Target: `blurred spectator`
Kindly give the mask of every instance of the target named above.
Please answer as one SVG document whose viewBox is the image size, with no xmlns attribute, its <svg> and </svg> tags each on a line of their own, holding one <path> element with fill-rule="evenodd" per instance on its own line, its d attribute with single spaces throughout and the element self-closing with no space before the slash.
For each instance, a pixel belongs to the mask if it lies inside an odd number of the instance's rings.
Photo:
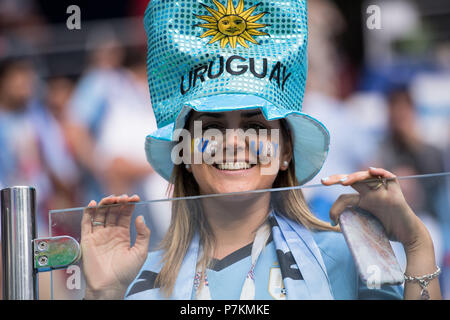
<svg viewBox="0 0 450 320">
<path fill-rule="evenodd" d="M 83 203 L 87 203 L 92 199 L 100 199 L 106 194 L 139 194 L 142 200 L 150 200 L 166 198 L 167 182 L 152 170 L 146 159 L 144 148 L 145 137 L 156 128 L 156 121 L 151 107 L 146 70 L 146 48 L 130 48 L 125 54 L 109 32 L 102 36 L 103 41 L 96 42 L 97 46 L 92 55 L 90 67 L 80 81 L 71 101 L 71 117 L 77 129 L 72 130 L 70 142 L 77 157 L 86 169 L 83 187 Z M 158 233 L 165 232 L 170 216 L 162 216 L 147 223 L 154 226 L 152 231 L 156 238 Z M 122 57 L 127 58 L 122 63 Z"/>
<path fill-rule="evenodd" d="M 92 33 L 87 47 L 92 51 L 89 57 L 89 63 L 85 72 L 80 79 L 70 100 L 69 119 L 66 128 L 67 137 L 72 150 L 82 170 L 80 174 L 80 186 L 83 191 L 81 202 L 87 203 L 92 199 L 98 199 L 104 196 L 106 192 L 102 179 L 104 167 L 104 162 L 100 163 L 97 159 L 103 159 L 102 155 L 96 156 L 95 150 L 101 128 L 104 123 L 104 119 L 110 105 L 111 94 L 117 89 L 121 78 L 124 51 L 111 31 L 102 27 Z"/>
<path fill-rule="evenodd" d="M 381 144 L 377 153 L 377 166 L 383 167 L 399 176 L 404 176 L 444 172 L 444 156 L 442 151 L 426 143 L 418 130 L 415 106 L 408 89 L 404 87 L 396 87 L 388 94 L 388 129 L 384 140 Z M 427 226 L 433 239 L 437 262 L 442 266 L 444 271 L 447 267 L 443 263 L 446 255 L 450 254 L 450 209 L 448 205 L 448 191 L 444 178 L 424 178 L 420 179 L 406 180 L 401 182 L 401 187 L 407 201 L 413 210 Z M 443 288 L 444 295 L 447 289 Z"/>
<path fill-rule="evenodd" d="M 321 178 L 338 173 L 349 173 L 360 169 L 368 163 L 372 153 L 374 136 L 373 131 L 377 130 L 380 124 L 379 122 L 367 126 L 368 122 L 361 121 L 360 115 L 376 109 L 381 113 L 379 119 L 383 118 L 382 110 L 377 102 L 359 104 L 356 108 L 350 108 L 348 102 L 341 99 L 342 87 L 351 86 L 342 84 L 350 80 L 341 77 L 342 60 L 337 47 L 337 41 L 340 35 L 345 31 L 346 23 L 342 14 L 332 1 L 324 0 L 308 2 L 309 31 L 310 35 L 308 39 L 308 71 L 307 86 L 303 103 L 303 111 L 319 119 L 326 126 L 330 133 L 330 145 L 327 159 L 318 175 L 312 180 L 310 184 L 319 184 Z M 329 210 L 339 194 L 349 192 L 344 187 L 334 187 L 329 189 L 318 188 L 305 190 L 305 195 L 308 200 L 313 212 L 322 220 L 329 221 Z M 329 28 L 330 23 L 335 27 Z"/>
<path fill-rule="evenodd" d="M 125 65 L 115 86 L 110 88 L 108 108 L 103 119 L 103 123 L 99 132 L 97 143 L 96 153 L 102 157 L 104 188 L 108 194 L 140 194 L 142 201 L 154 200 L 167 198 L 167 192 L 168 183 L 151 168 L 146 159 L 144 148 L 145 137 L 150 133 L 156 130 L 156 120 L 151 107 L 146 68 L 146 50 L 137 47 L 134 51 L 129 49 Z M 170 221 L 170 211 L 165 208 L 170 206 L 170 202 L 164 202 L 164 208 L 160 206 L 154 209 L 159 212 L 150 212 L 146 221 L 152 232 L 153 238 L 149 247 L 153 248 L 163 236 Z M 147 210 L 151 211 L 154 206 L 148 206 Z"/>
<path fill-rule="evenodd" d="M 36 82 L 36 77 L 32 66 L 27 60 L 13 59 L 7 59 L 0 62 L 0 144 L 2 152 L 0 152 L 0 179 L 6 186 L 23 185 L 29 185 L 35 187 L 38 191 L 37 195 L 38 209 L 42 210 L 45 206 L 45 200 L 51 189 L 50 181 L 45 171 L 39 139 L 34 121 L 35 116 L 34 111 L 37 107 L 37 101 L 33 98 Z"/>
<path fill-rule="evenodd" d="M 23 55 L 34 51 L 35 47 L 48 41 L 48 32 L 45 17 L 40 14 L 39 8 L 34 0 L 0 0 L 0 57 L 4 56 Z"/>
<path fill-rule="evenodd" d="M 380 166 L 395 173 L 395 169 L 399 167 L 409 167 L 416 174 L 423 174 L 444 172 L 443 158 L 443 154 L 439 149 L 424 142 L 417 129 L 416 114 L 414 104 L 407 88 L 398 88 L 391 91 L 388 97 L 388 132 L 377 153 L 379 157 L 378 162 Z M 436 197 L 443 187 L 439 179 L 423 179 L 424 195 L 425 199 L 421 208 L 416 208 L 421 211 L 425 208 L 434 218 L 438 218 L 440 209 L 437 205 Z"/>
<path fill-rule="evenodd" d="M 50 81 L 47 94 L 41 102 L 36 95 L 37 79 L 32 65 L 29 61 L 21 59 L 6 59 L 0 63 L 0 144 L 2 151 L 0 155 L 0 180 L 5 186 L 23 185 L 34 186 L 37 191 L 37 208 L 39 233 L 48 234 L 48 209 L 75 205 L 74 186 L 77 180 L 77 169 L 67 148 L 62 129 L 57 120 L 58 113 L 70 93 L 65 93 L 61 86 L 56 80 Z"/>
<path fill-rule="evenodd" d="M 106 186 L 110 193 L 117 194 L 137 192 L 136 185 L 141 183 L 143 179 L 154 172 L 146 160 L 143 144 L 147 134 L 156 129 L 156 122 L 151 107 L 146 70 L 145 50 L 129 51 L 125 67 L 120 73 L 120 77 L 109 93 L 108 102 L 108 109 L 102 120 L 103 124 L 98 134 L 98 153 L 102 154 L 104 159 Z"/>
<path fill-rule="evenodd" d="M 46 94 L 44 100 L 44 107 L 40 112 L 36 125 L 39 130 L 39 134 L 42 138 L 41 146 L 50 179 L 54 190 L 48 200 L 48 206 L 52 209 L 60 209 L 78 206 L 80 201 L 79 196 L 81 192 L 78 187 L 78 183 L 79 169 L 71 152 L 65 133 L 68 103 L 72 93 L 74 84 L 70 79 L 62 77 L 55 77 L 48 80 Z"/>
<path fill-rule="evenodd" d="M 326 0 L 318 0 L 314 1 L 308 1 L 308 21 L 309 25 L 308 50 L 308 74 L 307 83 L 308 89 L 320 92 L 328 96 L 337 97 L 339 89 L 339 84 L 338 75 L 341 61 L 336 46 L 338 36 L 344 32 L 346 24 L 342 14 L 333 2 Z M 328 27 L 333 24 L 333 28 Z"/>
</svg>

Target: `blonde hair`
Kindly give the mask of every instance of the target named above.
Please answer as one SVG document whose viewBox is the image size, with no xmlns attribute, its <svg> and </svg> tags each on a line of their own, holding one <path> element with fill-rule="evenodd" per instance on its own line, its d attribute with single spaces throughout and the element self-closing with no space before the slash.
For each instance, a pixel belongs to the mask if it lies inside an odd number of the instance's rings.
<svg viewBox="0 0 450 320">
<path fill-rule="evenodd" d="M 159 247 L 164 250 L 162 261 L 163 266 L 156 279 L 157 284 L 168 298 L 172 293 L 174 285 L 183 260 L 195 233 L 199 233 L 200 246 L 203 253 L 198 264 L 203 272 L 211 262 L 211 254 L 214 249 L 214 236 L 203 212 L 199 199 L 187 200 L 181 199 L 172 201 L 172 214 L 170 226 Z M 299 188 L 283 191 L 276 191 L 271 193 L 271 206 L 276 212 L 301 224 L 308 229 L 326 231 L 340 231 L 339 227 L 333 227 L 328 223 L 319 219 L 309 210 L 302 192 Z M 172 173 L 170 189 L 174 198 L 194 196 L 199 195 L 199 187 L 192 174 L 187 171 L 183 164 L 175 165 Z M 296 178 L 294 160 L 292 160 L 287 170 L 279 172 L 273 184 L 273 188 L 298 186 L 298 182 Z M 286 129 L 282 126 L 284 133 L 290 138 Z"/>
</svg>

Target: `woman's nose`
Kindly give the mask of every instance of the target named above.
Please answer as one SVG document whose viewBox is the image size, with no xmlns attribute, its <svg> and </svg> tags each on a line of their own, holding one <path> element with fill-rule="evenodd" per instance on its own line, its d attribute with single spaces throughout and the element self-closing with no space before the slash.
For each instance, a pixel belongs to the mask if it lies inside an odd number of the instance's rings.
<svg viewBox="0 0 450 320">
<path fill-rule="evenodd" d="M 243 130 L 241 129 L 233 129 L 231 130 L 227 130 L 225 138 L 225 144 L 224 142 L 225 150 L 225 154 L 229 155 L 236 156 L 241 152 L 245 152 L 248 146 L 247 136 Z"/>
</svg>

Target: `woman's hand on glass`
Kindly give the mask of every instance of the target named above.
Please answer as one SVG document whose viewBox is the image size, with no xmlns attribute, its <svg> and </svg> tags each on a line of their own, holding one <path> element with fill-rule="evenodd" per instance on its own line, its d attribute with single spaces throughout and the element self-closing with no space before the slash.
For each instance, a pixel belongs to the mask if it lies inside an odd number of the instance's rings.
<svg viewBox="0 0 450 320">
<path fill-rule="evenodd" d="M 145 261 L 147 256 L 150 236 L 150 231 L 147 227 L 142 216 L 137 217 L 135 222 L 137 235 L 135 245 L 130 247 L 130 225 L 135 205 L 132 203 L 140 201 L 139 196 L 135 195 L 131 196 L 123 195 L 119 196 L 110 196 L 102 199 L 98 205 L 93 199 L 84 211 L 82 221 L 81 236 L 82 264 L 86 282 L 86 288 L 85 299 L 122 299 L 130 283 L 134 280 Z"/>
<path fill-rule="evenodd" d="M 370 212 L 380 220 L 384 227 L 390 239 L 393 239 L 402 243 L 407 250 L 420 246 L 422 242 L 428 242 L 430 238 L 425 226 L 408 205 L 404 197 L 397 179 L 395 175 L 388 171 L 381 168 L 369 168 L 369 170 L 356 172 L 349 174 L 338 174 L 322 179 L 323 185 L 329 185 L 340 184 L 344 186 L 350 186 L 359 193 L 353 194 L 343 194 L 335 201 L 330 211 L 330 218 L 337 223 L 340 214 L 349 206 L 357 206 Z"/>
</svg>

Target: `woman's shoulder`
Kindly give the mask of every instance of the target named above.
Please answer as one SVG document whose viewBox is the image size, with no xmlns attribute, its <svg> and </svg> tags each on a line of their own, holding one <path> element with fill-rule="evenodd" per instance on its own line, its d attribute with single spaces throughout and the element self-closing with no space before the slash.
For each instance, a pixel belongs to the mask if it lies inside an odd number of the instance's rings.
<svg viewBox="0 0 450 320">
<path fill-rule="evenodd" d="M 359 283 L 357 270 L 350 251 L 342 233 L 331 231 L 312 231 L 313 237 L 320 251 L 323 261 L 325 265 L 330 283 L 335 299 L 358 299 L 358 291 Z"/>
<path fill-rule="evenodd" d="M 341 232 L 327 231 L 313 231 L 312 233 L 317 245 L 319 248 L 327 270 L 330 282 L 333 288 L 335 299 L 402 299 L 403 295 L 403 290 L 402 286 L 396 286 L 384 285 L 377 289 L 370 288 L 360 280 L 356 266 L 349 248 L 345 240 L 344 236 Z"/>
<path fill-rule="evenodd" d="M 280 217 L 282 220 L 287 221 L 289 225 L 295 229 L 297 228 L 296 225 L 307 230 L 312 236 L 322 255 L 325 255 L 324 260 L 330 260 L 336 262 L 341 262 L 345 260 L 350 262 L 352 261 L 351 254 L 344 237 L 341 232 L 337 232 L 330 230 L 325 231 L 314 229 L 306 228 L 300 223 L 284 216 L 283 214 L 276 213 L 276 217 Z M 273 218 L 271 221 L 271 224 L 278 225 L 277 219 Z"/>
</svg>

